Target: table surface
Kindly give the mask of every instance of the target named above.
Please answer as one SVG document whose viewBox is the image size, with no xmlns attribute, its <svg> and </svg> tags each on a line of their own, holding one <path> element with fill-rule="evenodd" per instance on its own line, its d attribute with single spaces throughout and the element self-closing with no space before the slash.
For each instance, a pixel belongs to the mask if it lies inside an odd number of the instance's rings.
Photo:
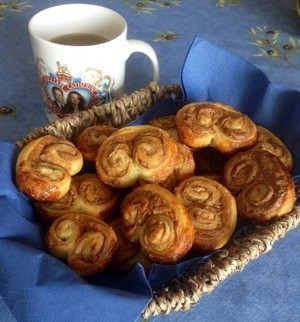
<svg viewBox="0 0 300 322">
<path fill-rule="evenodd" d="M 92 1 L 88 3 L 101 5 L 114 9 L 124 16 L 128 23 L 128 38 L 141 39 L 151 44 L 157 53 L 160 65 L 160 81 L 162 85 L 176 83 L 180 84 L 181 68 L 190 46 L 197 35 L 210 41 L 236 54 L 262 70 L 271 81 L 300 91 L 300 18 L 297 13 L 295 0 L 171 0 L 167 1 L 159 0 L 104 0 Z M 219 285 L 213 293 L 203 296 L 199 302 L 187 312 L 176 312 L 149 318 L 153 322 L 172 321 L 257 321 L 297 321 L 300 315 L 300 289 L 299 228 L 289 232 L 285 238 L 276 242 L 272 251 L 251 262 L 243 271 L 232 276 Z M 29 19 L 40 10 L 54 5 L 66 3 L 76 3 L 76 0 L 68 1 L 49 0 L 37 1 L 8 0 L 0 3 L 0 89 L 0 105 L 8 111 L 0 113 L 0 140 L 13 143 L 33 130 L 48 123 L 43 108 L 27 27 Z M 127 65 L 126 88 L 128 93 L 145 86 L 151 81 L 151 67 L 149 61 L 141 55 L 135 54 L 129 58 Z"/>
</svg>

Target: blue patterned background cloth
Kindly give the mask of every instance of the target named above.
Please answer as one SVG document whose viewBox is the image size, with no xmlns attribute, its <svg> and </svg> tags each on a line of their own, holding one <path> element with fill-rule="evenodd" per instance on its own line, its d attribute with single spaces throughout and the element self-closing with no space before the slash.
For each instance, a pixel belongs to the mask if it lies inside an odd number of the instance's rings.
<svg viewBox="0 0 300 322">
<path fill-rule="evenodd" d="M 161 71 L 161 84 L 183 83 L 187 98 L 191 100 L 212 99 L 225 101 L 253 114 L 255 120 L 268 126 L 280 134 L 293 152 L 296 160 L 295 174 L 299 174 L 299 154 L 300 138 L 298 124 L 300 109 L 300 20 L 296 8 L 296 1 L 286 0 L 271 1 L 239 0 L 179 0 L 162 1 L 104 0 L 88 2 L 112 8 L 124 16 L 128 24 L 128 38 L 141 39 L 151 44 L 157 53 Z M 0 321 L 126 321 L 139 320 L 139 314 L 151 298 L 151 287 L 163 281 L 164 272 L 158 269 L 152 280 L 148 282 L 139 266 L 123 280 L 105 275 L 94 281 L 86 282 L 74 274 L 65 271 L 63 264 L 44 253 L 40 238 L 40 229 L 34 222 L 32 209 L 28 202 L 15 188 L 13 181 L 13 165 L 17 151 L 13 143 L 36 128 L 48 123 L 44 110 L 31 49 L 27 27 L 29 19 L 40 10 L 57 4 L 72 3 L 77 1 L 45 1 L 12 1 L 0 2 L 0 89 L 0 108 L 0 157 Z M 249 264 L 242 273 L 237 273 L 218 286 L 212 294 L 204 296 L 196 306 L 184 313 L 173 312 L 168 315 L 149 318 L 153 322 L 171 321 L 297 321 L 299 317 L 300 288 L 299 227 L 276 243 L 272 251 Z M 151 81 L 151 65 L 145 56 L 137 54 L 129 58 L 126 81 L 128 93 L 145 86 Z M 173 267 L 172 275 L 179 273 L 184 267 Z"/>
</svg>

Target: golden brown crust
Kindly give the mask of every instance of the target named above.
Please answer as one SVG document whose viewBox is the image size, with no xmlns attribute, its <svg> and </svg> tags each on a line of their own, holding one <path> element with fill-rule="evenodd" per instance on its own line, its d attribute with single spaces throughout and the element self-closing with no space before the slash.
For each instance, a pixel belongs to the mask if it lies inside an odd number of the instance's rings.
<svg viewBox="0 0 300 322">
<path fill-rule="evenodd" d="M 191 248 L 194 240 L 194 229 L 186 209 L 179 200 L 169 190 L 154 184 L 148 184 L 135 189 L 125 197 L 121 205 L 121 210 L 123 221 L 125 228 L 125 237 L 134 242 L 139 242 L 144 253 L 155 263 L 172 264 L 177 262 L 182 259 Z"/>
<path fill-rule="evenodd" d="M 117 132 L 113 134 L 103 143 L 98 152 L 96 163 L 96 169 L 98 174 L 103 181 L 108 184 L 115 187 L 122 188 L 128 187 L 132 185 L 140 179 L 150 182 L 157 182 L 165 180 L 173 171 L 177 155 L 177 146 L 173 139 L 164 131 L 158 128 L 148 125 L 139 125 L 137 126 L 129 126 L 121 129 Z"/>
<path fill-rule="evenodd" d="M 66 261 L 70 267 L 82 276 L 93 276 L 103 271 L 109 266 L 118 247 L 116 235 L 112 227 L 100 220 L 83 214 L 67 214 L 56 219 L 52 224 L 46 234 L 45 239 L 45 243 L 48 250 L 53 256 Z"/>
<path fill-rule="evenodd" d="M 150 259 L 142 252 L 140 244 L 132 242 L 125 237 L 125 228 L 122 217 L 119 217 L 111 223 L 111 225 L 116 233 L 118 241 L 118 249 L 110 266 L 109 269 L 116 271 L 127 271 L 131 269 L 135 264 L 139 263 L 143 265 L 145 269 L 149 269 L 151 265 Z"/>
<path fill-rule="evenodd" d="M 195 238 L 193 246 L 193 250 L 200 252 L 208 252 L 216 250 L 224 246 L 230 239 L 236 227 L 237 221 L 237 211 L 235 199 L 234 197 L 227 188 L 218 182 L 203 176 L 193 176 L 181 182 L 174 190 L 175 196 L 180 199 L 183 204 L 187 209 L 195 229 Z"/>
<path fill-rule="evenodd" d="M 83 174 L 72 177 L 70 188 L 66 195 L 57 201 L 55 202 L 34 202 L 37 214 L 41 217 L 43 221 L 49 223 L 68 212 L 75 213 L 83 213 L 103 220 L 106 222 L 110 221 L 115 218 L 115 214 L 119 203 L 119 191 L 116 189 L 103 183 L 99 177 L 95 174 Z"/>
<path fill-rule="evenodd" d="M 82 154 L 85 161 L 91 161 L 95 162 L 97 155 L 98 151 L 104 140 L 108 138 L 114 132 L 118 131 L 118 129 L 112 126 L 104 125 L 97 125 L 86 128 L 78 135 L 75 144 Z"/>
<path fill-rule="evenodd" d="M 16 167 L 16 181 L 20 190 L 30 198 L 35 200 L 52 202 L 61 198 L 68 192 L 71 180 L 71 176 L 77 173 L 81 170 L 83 163 L 83 159 L 81 154 L 77 148 L 71 142 L 48 135 L 37 139 L 31 142 L 23 148 L 18 156 Z"/>
<path fill-rule="evenodd" d="M 239 214 L 244 218 L 258 224 L 265 224 L 282 216 L 292 210 L 295 199 L 295 190 L 293 180 L 291 175 L 287 169 L 277 157 L 267 151 L 253 150 L 241 152 L 231 157 L 225 166 L 223 178 L 224 185 L 237 196 L 237 205 Z"/>
<path fill-rule="evenodd" d="M 170 190 L 173 190 L 176 185 L 181 181 L 189 177 L 194 175 L 195 171 L 195 161 L 193 153 L 191 149 L 182 143 L 176 142 L 178 152 L 173 172 L 169 175 L 167 179 L 160 183 L 159 183 L 161 186 L 166 188 Z"/>
<path fill-rule="evenodd" d="M 168 116 L 164 116 L 156 117 L 149 121 L 148 124 L 160 128 L 165 131 L 177 142 L 183 143 L 182 142 L 177 131 L 176 124 L 176 116 L 174 115 L 166 115 Z"/>
<path fill-rule="evenodd" d="M 277 157 L 284 163 L 288 170 L 289 171 L 291 171 L 293 166 L 293 158 L 289 150 L 282 140 L 277 137 L 274 133 L 262 126 L 258 125 L 257 124 L 258 135 L 257 140 L 252 149 L 261 150 L 267 151 L 273 154 Z"/>
<path fill-rule="evenodd" d="M 252 120 L 242 113 L 231 106 L 217 102 L 195 102 L 184 106 L 176 113 L 176 126 L 180 137 L 185 144 L 193 148 L 201 148 L 211 146 L 223 153 L 234 153 L 239 150 L 247 148 L 255 143 L 257 136 L 257 132 L 256 127 Z"/>
</svg>

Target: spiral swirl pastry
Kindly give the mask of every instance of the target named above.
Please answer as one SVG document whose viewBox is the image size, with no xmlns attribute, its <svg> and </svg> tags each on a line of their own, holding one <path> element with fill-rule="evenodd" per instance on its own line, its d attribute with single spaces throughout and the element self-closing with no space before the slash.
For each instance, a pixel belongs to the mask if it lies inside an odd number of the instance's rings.
<svg viewBox="0 0 300 322">
<path fill-rule="evenodd" d="M 209 146 L 213 147 L 222 153 L 233 153 L 253 145 L 257 138 L 257 131 L 256 126 L 252 120 L 242 113 L 228 105 L 216 102 L 201 102 L 197 103 L 191 103 L 184 106 L 176 113 L 176 125 L 179 136 L 185 144 L 193 148 L 201 148 Z"/>
<path fill-rule="evenodd" d="M 149 269 L 151 265 L 150 259 L 142 252 L 141 247 L 138 243 L 135 243 L 128 240 L 125 235 L 125 227 L 122 219 L 123 218 L 119 217 L 111 223 L 111 225 L 116 233 L 118 241 L 118 249 L 110 266 L 110 269 L 114 271 L 129 271 L 135 264 L 139 263 L 143 265 L 145 269 Z"/>
<path fill-rule="evenodd" d="M 168 190 L 156 184 L 149 184 L 136 188 L 125 197 L 121 205 L 121 212 L 125 229 L 125 236 L 132 242 L 140 243 L 143 252 L 150 258 L 152 262 L 166 264 L 172 264 L 177 262 L 182 259 L 191 248 L 194 240 L 194 229 L 186 209 L 179 200 Z"/>
<path fill-rule="evenodd" d="M 237 209 L 235 199 L 234 197 L 227 188 L 218 182 L 202 176 L 193 176 L 181 182 L 174 190 L 175 195 L 183 204 L 187 209 L 195 229 L 195 238 L 193 246 L 193 250 L 200 252 L 207 252 L 216 250 L 224 246 L 230 239 L 236 227 L 237 221 Z"/>
<path fill-rule="evenodd" d="M 277 137 L 274 133 L 262 126 L 258 125 L 257 124 L 258 135 L 257 140 L 252 149 L 263 150 L 267 151 L 273 154 L 281 160 L 285 165 L 287 167 L 288 171 L 291 171 L 293 166 L 293 158 L 289 150 L 285 144 L 283 143 L 281 139 Z"/>
<path fill-rule="evenodd" d="M 176 116 L 174 115 L 167 115 L 165 116 L 155 117 L 148 122 L 148 124 L 160 128 L 165 131 L 177 142 L 182 142 L 177 131 L 176 124 Z"/>
<path fill-rule="evenodd" d="M 16 181 L 20 190 L 30 198 L 35 200 L 49 202 L 57 201 L 67 193 L 70 187 L 71 177 L 81 170 L 83 163 L 83 159 L 81 154 L 74 144 L 68 141 L 60 139 L 50 135 L 46 135 L 31 142 L 23 148 L 18 156 L 16 164 Z"/>
<path fill-rule="evenodd" d="M 108 138 L 111 134 L 117 131 L 118 129 L 114 127 L 106 125 L 96 125 L 87 128 L 82 131 L 78 136 L 75 143 L 76 147 L 79 149 L 83 156 L 84 160 L 91 161 L 95 162 L 97 155 L 98 151 L 104 140 Z"/>
<path fill-rule="evenodd" d="M 177 147 L 177 151 L 178 151 L 174 169 L 171 175 L 169 175 L 167 179 L 160 183 L 159 183 L 161 186 L 166 188 L 170 190 L 173 190 L 178 183 L 183 180 L 189 177 L 194 175 L 195 171 L 195 161 L 194 157 L 193 152 L 190 148 L 185 145 L 178 142 L 176 142 Z"/>
<path fill-rule="evenodd" d="M 67 214 L 56 219 L 51 225 L 45 236 L 45 243 L 49 253 L 55 257 L 67 262 L 68 265 L 81 276 L 93 276 L 105 270 L 110 264 L 118 247 L 117 238 L 113 228 L 100 220 L 83 214 Z"/>
<path fill-rule="evenodd" d="M 108 139 L 104 141 L 98 152 L 96 163 L 96 170 L 101 179 L 106 183 L 112 186 L 120 188 L 129 187 L 141 179 L 147 182 L 157 182 L 165 180 L 173 171 L 177 155 L 177 146 L 173 139 L 164 131 L 158 128 L 148 125 L 139 125 L 126 127 L 111 135 Z"/>
<path fill-rule="evenodd" d="M 244 152 L 240 152 L 230 158 L 224 168 L 224 172 L 223 181 L 225 186 L 236 196 L 238 212 L 243 218 L 258 224 L 265 224 L 282 216 L 292 210 L 295 198 L 295 190 L 293 180 L 291 175 L 283 163 L 275 156 L 267 151 L 255 150 L 250 149 Z"/>
<path fill-rule="evenodd" d="M 82 213 L 101 219 L 106 222 L 113 220 L 119 203 L 119 192 L 117 189 L 103 183 L 99 177 L 95 174 L 83 174 L 81 175 L 72 176 L 70 188 L 66 195 L 57 201 L 55 202 L 35 202 L 35 208 L 38 215 L 42 218 L 44 222 L 49 223 L 68 212 L 73 213 Z"/>
</svg>

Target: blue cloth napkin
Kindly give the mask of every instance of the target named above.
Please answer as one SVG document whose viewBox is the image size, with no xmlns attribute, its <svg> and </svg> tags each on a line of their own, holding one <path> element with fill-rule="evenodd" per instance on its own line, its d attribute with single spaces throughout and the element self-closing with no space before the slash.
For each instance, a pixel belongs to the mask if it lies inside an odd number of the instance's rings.
<svg viewBox="0 0 300 322">
<path fill-rule="evenodd" d="M 104 273 L 94 278 L 86 280 L 80 277 L 65 265 L 45 252 L 43 244 L 43 230 L 37 221 L 30 201 L 17 190 L 14 180 L 14 165 L 19 149 L 13 144 L 0 142 L 0 301 L 1 321 L 84 321 L 135 321 L 151 299 L 153 290 L 184 270 L 204 260 L 207 256 L 189 259 L 177 265 L 154 265 L 148 274 L 139 264 L 128 274 L 123 275 Z M 300 159 L 299 152 L 300 127 L 296 124 L 300 114 L 300 92 L 271 83 L 261 71 L 234 55 L 198 37 L 194 41 L 184 63 L 182 71 L 182 83 L 185 93 L 185 101 L 175 101 L 168 99 L 157 104 L 132 124 L 146 123 L 152 116 L 174 114 L 185 102 L 209 100 L 225 102 L 236 107 L 253 118 L 255 122 L 267 126 L 281 137 L 291 150 L 295 159 L 294 174 L 300 174 Z"/>
</svg>

